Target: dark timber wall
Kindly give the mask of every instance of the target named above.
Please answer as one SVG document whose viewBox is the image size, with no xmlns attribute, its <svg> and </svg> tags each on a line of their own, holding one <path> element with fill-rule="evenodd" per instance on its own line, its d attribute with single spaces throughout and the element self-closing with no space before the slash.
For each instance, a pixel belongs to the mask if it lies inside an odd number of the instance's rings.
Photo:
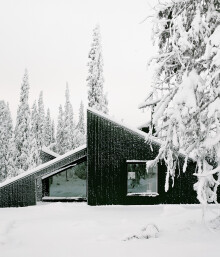
<svg viewBox="0 0 220 257">
<path fill-rule="evenodd" d="M 33 173 L 25 175 L 25 172 L 21 178 L 19 177 L 11 182 L 7 183 L 6 185 L 0 186 L 0 207 L 15 207 L 35 205 L 37 200 L 38 201 L 42 199 L 42 176 L 50 173 L 69 165 L 86 160 L 87 148 L 85 147 L 80 150 L 76 152 L 72 152 L 66 155 L 58 157 L 55 159 L 36 168 Z"/>
<path fill-rule="evenodd" d="M 43 151 L 41 151 L 40 154 L 40 158 L 42 161 L 42 163 L 45 163 L 56 158 L 57 157 L 53 156 L 50 154 Z"/>
<path fill-rule="evenodd" d="M 171 204 L 188 203 L 197 203 L 196 193 L 193 189 L 193 185 L 196 181 L 196 177 L 192 175 L 195 170 L 195 164 L 191 162 L 188 166 L 186 173 L 180 172 L 175 181 L 175 186 L 172 188 L 170 180 L 170 188 L 168 192 L 164 190 L 166 167 L 164 164 L 159 164 L 158 169 L 158 190 L 159 196 L 154 197 L 144 196 L 127 196 L 127 175 L 126 160 L 149 160 L 154 159 L 158 152 L 160 145 L 152 142 L 152 151 L 149 143 L 146 143 L 143 131 L 139 133 L 129 129 L 122 125 L 110 120 L 108 117 L 100 115 L 88 109 L 87 116 L 87 149 L 88 171 L 87 200 L 89 205 L 95 205 L 118 204 L 122 205 L 137 204 L 158 204 L 167 203 Z M 180 168 L 182 168 L 184 161 L 180 156 Z"/>
</svg>

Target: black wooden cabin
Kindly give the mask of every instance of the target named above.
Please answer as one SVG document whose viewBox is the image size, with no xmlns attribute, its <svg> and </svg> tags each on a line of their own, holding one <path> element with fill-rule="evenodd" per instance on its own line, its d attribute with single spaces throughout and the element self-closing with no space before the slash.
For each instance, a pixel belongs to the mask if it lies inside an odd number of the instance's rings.
<svg viewBox="0 0 220 257">
<path fill-rule="evenodd" d="M 173 188 L 170 180 L 170 187 L 167 193 L 164 188 L 166 171 L 165 163 L 160 163 L 150 171 L 146 172 L 146 161 L 154 159 L 157 155 L 161 144 L 155 138 L 150 141 L 146 141 L 146 133 L 137 129 L 136 130 L 114 120 L 108 116 L 88 108 L 87 115 L 87 145 L 78 148 L 43 164 L 31 171 L 25 172 L 18 176 L 0 184 L 0 207 L 12 207 L 35 205 L 37 201 L 65 201 L 86 200 L 89 205 L 137 205 L 198 203 L 196 197 L 196 193 L 193 189 L 193 185 L 196 181 L 196 177 L 192 175 L 195 171 L 195 164 L 189 159 L 187 171 L 183 174 L 182 169 L 184 161 L 184 156 L 179 156 L 179 167 Z M 66 186 L 61 187 L 60 181 L 65 178 L 67 182 Z M 70 184 L 76 177 L 78 182 L 75 184 Z M 63 194 L 59 195 L 60 187 Z"/>
<path fill-rule="evenodd" d="M 141 189 L 138 193 L 130 193 L 128 189 L 130 181 L 135 180 L 135 178 L 129 180 L 129 173 L 143 173 L 143 169 L 140 164 L 145 165 L 146 161 L 154 159 L 157 156 L 160 146 L 156 139 L 147 142 L 146 139 L 147 134 L 139 130 L 130 128 L 123 124 L 113 120 L 109 117 L 89 109 L 87 113 L 87 142 L 88 186 L 87 199 L 89 205 L 96 205 L 115 204 L 126 205 L 170 204 L 197 203 L 196 193 L 193 189 L 193 185 L 196 181 L 196 177 L 192 175 L 195 171 L 195 164 L 189 159 L 187 170 L 184 174 L 182 170 L 184 162 L 184 156 L 179 155 L 179 160 L 180 168 L 177 172 L 177 176 L 175 180 L 175 185 L 173 188 L 171 180 L 168 192 L 165 192 L 165 183 L 166 167 L 164 163 L 159 163 L 157 169 L 156 175 L 154 175 L 154 183 L 156 183 L 153 191 L 146 187 Z M 140 167 L 139 171 L 134 169 Z"/>
</svg>

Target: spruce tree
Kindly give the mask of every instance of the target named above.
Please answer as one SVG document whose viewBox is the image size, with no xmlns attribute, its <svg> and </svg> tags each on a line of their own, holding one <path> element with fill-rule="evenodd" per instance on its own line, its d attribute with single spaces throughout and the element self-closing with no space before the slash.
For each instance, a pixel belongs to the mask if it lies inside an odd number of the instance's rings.
<svg viewBox="0 0 220 257">
<path fill-rule="evenodd" d="M 38 134 L 38 113 L 36 101 L 34 101 L 34 102 L 31 109 L 31 131 L 34 136 L 37 142 Z"/>
<path fill-rule="evenodd" d="M 14 176 L 13 175 L 11 169 L 13 168 L 15 173 L 14 160 L 14 149 L 12 149 L 13 137 L 13 132 L 12 121 L 10 113 L 9 106 L 5 104 L 5 102 L 4 101 L 0 101 L 0 146 L 1 144 L 0 151 L 0 182 L 4 180 L 8 177 Z"/>
<path fill-rule="evenodd" d="M 158 54 L 151 59 L 151 64 L 154 64 L 155 74 L 152 84 L 152 91 L 140 108 L 150 106 L 154 106 L 153 118 L 152 122 L 156 129 L 156 135 L 162 139 L 162 144 L 158 155 L 154 162 L 150 162 L 149 166 L 155 165 L 160 159 L 164 160 L 167 166 L 167 173 L 165 186 L 166 192 L 169 188 L 169 178 L 171 177 L 174 181 L 178 160 L 178 155 L 180 150 L 185 153 L 186 157 L 183 171 L 185 172 L 187 165 L 187 160 L 189 156 L 194 158 L 197 163 L 197 169 L 195 173 L 199 180 L 194 187 L 197 192 L 197 197 L 199 201 L 205 205 L 210 202 L 217 202 L 217 189 L 220 182 L 220 168 L 219 164 L 220 154 L 220 63 L 220 44 L 219 37 L 220 33 L 219 12 L 220 5 L 219 1 L 211 0 L 192 0 L 184 1 L 174 0 L 165 4 L 160 4 L 155 7 L 156 12 L 153 20 L 154 22 L 153 33 L 154 42 L 158 45 Z"/>
<path fill-rule="evenodd" d="M 72 105 L 70 101 L 69 88 L 67 83 L 66 88 L 65 96 L 66 100 L 65 102 L 64 117 L 64 140 L 63 144 L 64 148 L 64 152 L 66 152 L 70 150 L 75 148 L 75 124 L 73 114 L 73 110 Z"/>
<path fill-rule="evenodd" d="M 51 120 L 49 107 L 47 110 L 47 114 L 45 120 L 45 146 L 49 146 L 52 142 L 52 125 Z"/>
<path fill-rule="evenodd" d="M 62 105 L 61 104 L 59 108 L 58 121 L 57 127 L 56 140 L 56 152 L 60 154 L 64 154 L 64 144 L 63 146 L 64 138 L 64 121 Z"/>
<path fill-rule="evenodd" d="M 30 150 L 30 168 L 36 167 L 37 166 L 41 163 L 40 154 L 40 149 L 39 149 L 37 144 L 38 132 L 38 115 L 36 101 L 35 101 L 32 107 L 31 114 L 31 123 L 30 140 L 31 145 Z"/>
<path fill-rule="evenodd" d="M 84 144 L 85 144 L 86 140 L 85 130 L 84 115 L 84 108 L 83 103 L 81 100 L 79 111 L 79 120 L 77 126 L 76 125 L 74 136 L 75 134 L 75 147 L 78 147 Z"/>
<path fill-rule="evenodd" d="M 87 80 L 89 89 L 88 90 L 88 103 L 89 107 L 95 108 L 97 110 L 106 113 L 108 113 L 108 108 L 107 106 L 108 104 L 106 96 L 103 91 L 104 78 L 103 75 L 103 61 L 101 43 L 100 28 L 98 24 L 93 31 L 93 40 L 91 46 L 91 48 L 89 54 L 89 60 L 88 64 L 89 68 Z"/>
<path fill-rule="evenodd" d="M 85 129 L 84 114 L 84 106 L 82 101 L 81 100 L 79 111 L 79 120 L 77 125 L 77 129 L 84 135 L 85 133 Z"/>
<path fill-rule="evenodd" d="M 6 161 L 7 171 L 7 178 L 11 178 L 17 175 L 18 173 L 16 166 L 16 150 L 15 143 L 14 134 L 13 132 L 12 136 L 9 141 L 7 154 L 6 158 L 7 162 Z"/>
<path fill-rule="evenodd" d="M 76 126 L 74 121 L 73 108 L 71 103 L 70 106 L 70 129 L 71 133 L 70 137 L 71 145 L 71 149 L 75 149 L 77 147 L 76 138 L 77 134 L 76 136 Z"/>
<path fill-rule="evenodd" d="M 20 101 L 19 106 L 17 111 L 17 115 L 15 131 L 15 136 L 16 158 L 16 167 L 19 171 L 20 172 L 26 171 L 29 167 L 30 161 L 29 157 L 30 151 L 30 111 L 28 102 L 29 94 L 29 90 L 28 73 L 26 69 L 24 74 L 23 81 L 21 86 Z"/>
<path fill-rule="evenodd" d="M 55 129 L 54 120 L 52 120 L 51 127 L 51 143 L 54 144 L 55 142 Z"/>
<path fill-rule="evenodd" d="M 40 149 L 44 146 L 45 142 L 45 114 L 43 98 L 43 91 L 41 91 L 39 96 L 38 105 L 38 133 L 37 140 L 38 148 Z"/>
</svg>

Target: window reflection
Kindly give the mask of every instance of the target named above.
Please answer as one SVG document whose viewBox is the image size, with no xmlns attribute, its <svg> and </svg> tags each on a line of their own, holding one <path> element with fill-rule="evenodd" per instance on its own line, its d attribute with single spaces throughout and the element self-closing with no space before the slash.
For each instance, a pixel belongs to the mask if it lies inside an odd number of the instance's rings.
<svg viewBox="0 0 220 257">
<path fill-rule="evenodd" d="M 127 193 L 130 194 L 153 194 L 157 193 L 157 167 L 150 168 L 147 172 L 146 167 L 146 163 L 128 163 L 127 166 Z"/>
<path fill-rule="evenodd" d="M 87 176 L 86 167 L 86 162 L 82 162 L 84 163 L 79 164 L 64 171 L 49 178 L 49 196 L 54 197 L 86 197 L 86 174 Z"/>
</svg>

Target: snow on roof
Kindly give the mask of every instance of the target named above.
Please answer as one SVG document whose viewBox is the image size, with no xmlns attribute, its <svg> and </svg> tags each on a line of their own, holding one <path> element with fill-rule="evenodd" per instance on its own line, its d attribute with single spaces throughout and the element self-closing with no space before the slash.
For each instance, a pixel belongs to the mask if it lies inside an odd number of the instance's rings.
<svg viewBox="0 0 220 257">
<path fill-rule="evenodd" d="M 161 144 L 161 141 L 159 139 L 152 136 L 149 137 L 149 134 L 146 133 L 138 129 L 128 125 L 115 119 L 115 118 L 110 117 L 110 116 L 105 114 L 90 107 L 88 107 L 87 110 L 93 113 L 94 113 L 99 116 L 116 124 L 123 127 L 124 128 L 134 133 L 139 135 L 147 140 L 148 140 L 157 144 Z"/>
<path fill-rule="evenodd" d="M 116 120 L 115 118 L 110 117 L 110 116 L 105 114 L 90 107 L 88 107 L 87 110 L 93 113 L 94 113 L 99 116 L 116 124 L 121 126 L 126 129 L 127 129 L 132 132 L 137 134 L 146 139 L 146 141 L 152 142 L 158 145 L 161 145 L 162 143 L 162 141 L 158 138 L 152 136 L 149 136 L 149 134 L 142 131 L 138 129 L 121 122 Z M 181 150 L 179 150 L 179 154 L 183 156 L 185 159 L 186 155 L 182 150 Z M 193 157 L 190 155 L 188 159 L 188 160 L 195 161 Z"/>
<path fill-rule="evenodd" d="M 86 149 L 87 145 L 85 144 L 83 145 L 60 156 L 52 160 L 38 166 L 32 169 L 22 173 L 12 178 L 8 179 L 1 183 L 0 184 L 0 188 L 13 182 L 17 180 L 25 177 L 35 173 L 56 163 L 68 157 L 81 150 Z"/>
<path fill-rule="evenodd" d="M 47 147 L 45 146 L 43 146 L 41 150 L 46 153 L 52 156 L 56 157 L 60 156 L 60 155 L 54 152 Z"/>
<path fill-rule="evenodd" d="M 149 120 L 144 123 L 143 123 L 136 128 L 140 129 L 145 128 L 150 126 L 151 122 L 151 119 L 149 119 Z"/>
</svg>

